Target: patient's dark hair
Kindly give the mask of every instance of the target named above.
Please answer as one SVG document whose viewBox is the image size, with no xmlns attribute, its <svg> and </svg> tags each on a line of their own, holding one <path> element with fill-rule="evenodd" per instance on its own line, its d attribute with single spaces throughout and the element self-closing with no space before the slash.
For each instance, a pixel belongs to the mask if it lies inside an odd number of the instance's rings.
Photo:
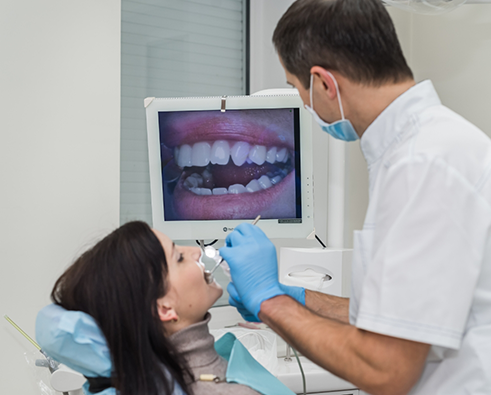
<svg viewBox="0 0 491 395">
<path fill-rule="evenodd" d="M 166 281 L 168 270 L 164 251 L 158 239 L 146 223 L 136 221 L 127 223 L 111 233 L 79 257 L 56 282 L 51 294 L 52 301 L 66 309 L 82 311 L 92 316 L 97 322 L 105 337 L 111 354 L 113 367 L 112 382 L 120 395 L 144 395 L 172 394 L 175 380 L 187 394 L 191 394 L 190 388 L 185 384 L 185 378 L 190 371 L 167 338 L 157 310 L 157 300 L 167 293 Z"/>
<path fill-rule="evenodd" d="M 397 83 L 412 79 L 413 75 L 404 58 L 392 20 L 381 0 L 296 0 L 281 18 L 274 31 L 273 42 L 286 70 L 297 77 L 304 87 L 308 90 L 310 79 L 310 69 L 314 66 L 320 66 L 328 70 L 334 70 L 351 80 L 364 85 L 377 86 L 387 83 Z"/>
</svg>

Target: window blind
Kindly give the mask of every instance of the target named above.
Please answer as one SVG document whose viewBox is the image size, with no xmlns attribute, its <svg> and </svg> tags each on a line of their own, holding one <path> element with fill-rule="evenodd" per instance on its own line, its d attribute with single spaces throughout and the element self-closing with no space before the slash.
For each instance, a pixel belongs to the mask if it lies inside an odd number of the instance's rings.
<svg viewBox="0 0 491 395">
<path fill-rule="evenodd" d="M 246 94 L 246 0 L 142 0 L 138 1 L 122 0 L 121 85 L 121 159 L 120 224 L 137 219 L 152 223 L 151 211 L 145 112 L 143 104 L 144 97 L 172 97 L 238 95 Z"/>
</svg>

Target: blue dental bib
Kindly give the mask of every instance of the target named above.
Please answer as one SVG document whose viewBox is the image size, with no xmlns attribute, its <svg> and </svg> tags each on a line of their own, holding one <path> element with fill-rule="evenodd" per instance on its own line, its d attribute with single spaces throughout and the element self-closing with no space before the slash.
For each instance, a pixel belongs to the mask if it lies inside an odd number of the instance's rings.
<svg viewBox="0 0 491 395">
<path fill-rule="evenodd" d="M 226 373 L 226 381 L 230 383 L 236 383 L 246 385 L 264 395 L 295 395 L 294 393 L 257 361 L 252 356 L 240 341 L 230 332 L 224 335 L 215 342 L 215 349 L 219 355 L 229 362 Z"/>
</svg>

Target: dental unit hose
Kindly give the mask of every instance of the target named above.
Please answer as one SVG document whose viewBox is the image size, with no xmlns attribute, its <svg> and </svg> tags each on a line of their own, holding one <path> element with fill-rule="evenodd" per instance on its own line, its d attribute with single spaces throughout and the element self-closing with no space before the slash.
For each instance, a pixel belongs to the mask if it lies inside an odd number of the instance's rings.
<svg viewBox="0 0 491 395">
<path fill-rule="evenodd" d="M 292 346 L 291 348 L 295 355 L 295 357 L 299 366 L 302 378 L 303 390 L 303 395 L 306 395 L 306 380 L 302 365 L 296 351 Z"/>
</svg>

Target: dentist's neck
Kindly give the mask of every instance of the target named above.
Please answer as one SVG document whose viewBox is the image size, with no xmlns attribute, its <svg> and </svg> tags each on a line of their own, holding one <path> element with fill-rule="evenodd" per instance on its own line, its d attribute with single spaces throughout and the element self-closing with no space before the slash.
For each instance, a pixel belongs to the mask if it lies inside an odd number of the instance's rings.
<svg viewBox="0 0 491 395">
<path fill-rule="evenodd" d="M 409 89 L 415 85 L 415 81 L 411 79 L 397 84 L 392 83 L 379 86 L 368 86 L 353 82 L 348 79 L 343 77 L 338 74 L 336 76 L 343 92 L 342 96 L 345 109 L 345 117 L 350 120 L 360 138 L 370 125 L 392 102 Z"/>
</svg>

